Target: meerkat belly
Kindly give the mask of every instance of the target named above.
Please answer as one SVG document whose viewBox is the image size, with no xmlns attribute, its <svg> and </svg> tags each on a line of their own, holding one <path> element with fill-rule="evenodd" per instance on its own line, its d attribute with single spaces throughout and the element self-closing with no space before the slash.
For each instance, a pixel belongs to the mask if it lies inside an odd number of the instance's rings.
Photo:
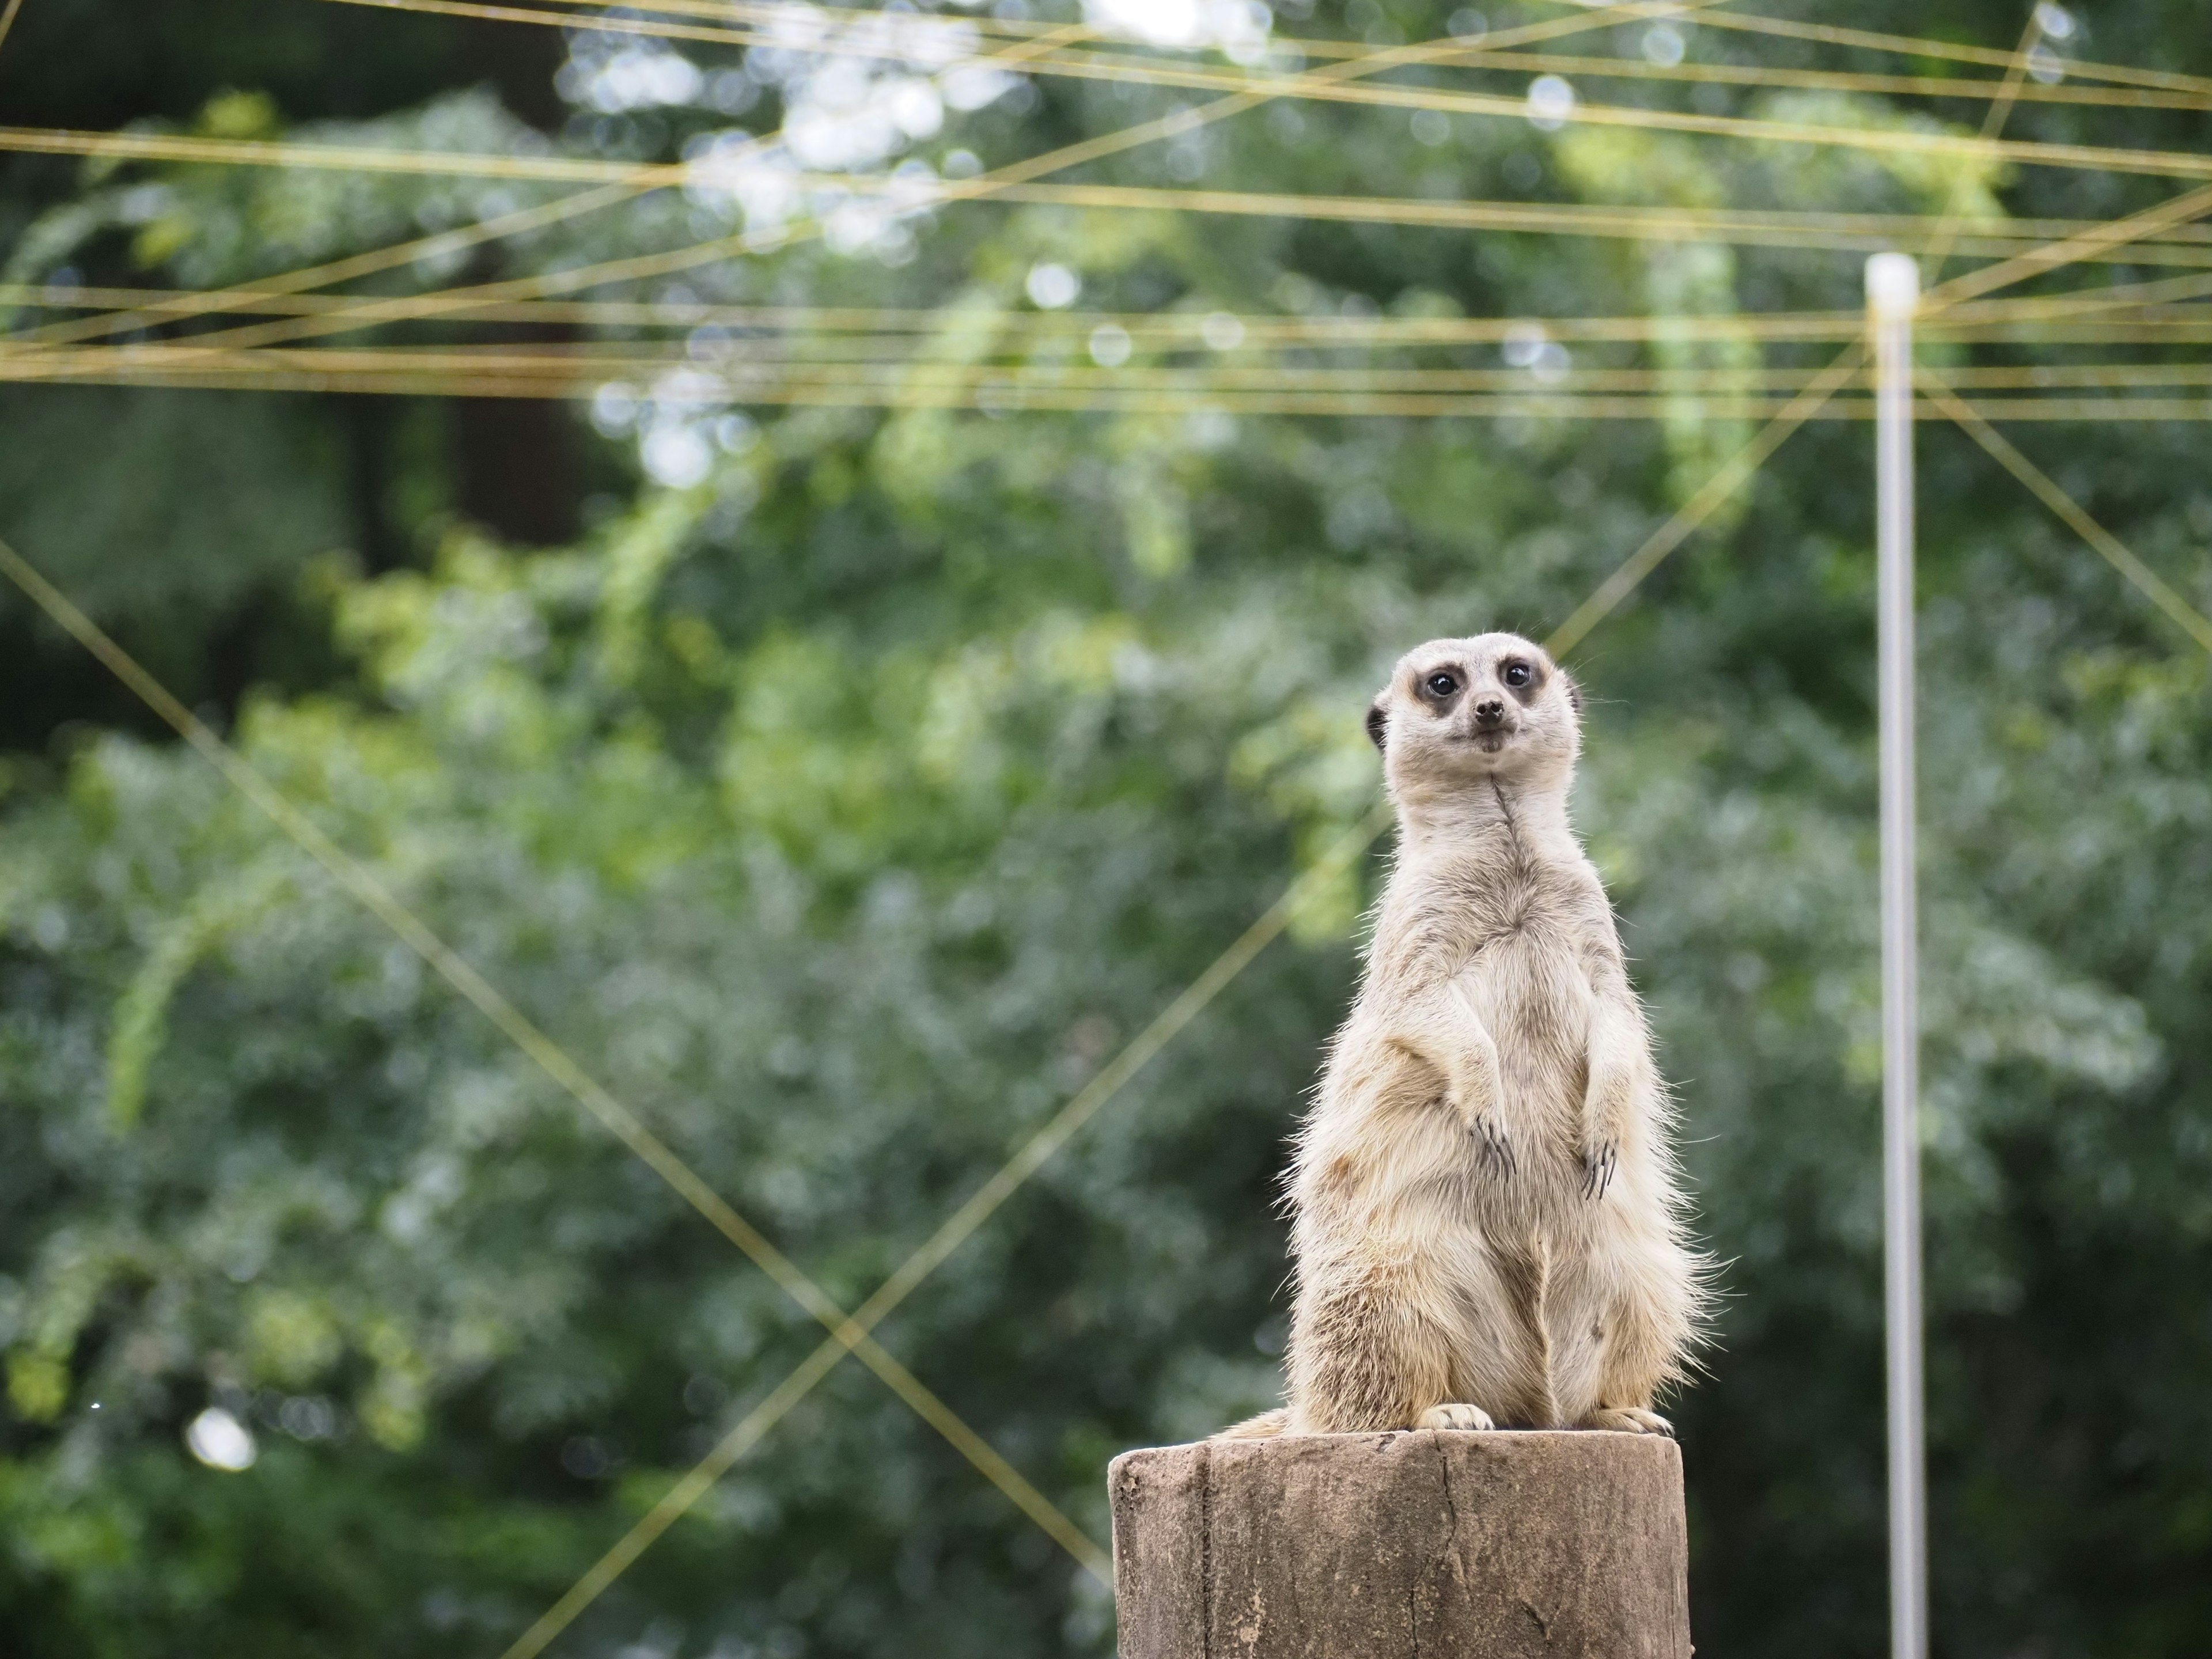
<svg viewBox="0 0 2212 1659">
<path fill-rule="evenodd" d="M 1457 979 L 1470 1007 L 1488 1030 L 1498 1049 L 1503 1097 L 1499 1106 L 1510 1134 L 1535 1139 L 1546 1147 L 1563 1153 L 1575 1146 L 1584 1092 L 1593 993 L 1573 944 L 1559 931 L 1539 923 L 1523 927 L 1492 942 L 1470 962 Z"/>
</svg>

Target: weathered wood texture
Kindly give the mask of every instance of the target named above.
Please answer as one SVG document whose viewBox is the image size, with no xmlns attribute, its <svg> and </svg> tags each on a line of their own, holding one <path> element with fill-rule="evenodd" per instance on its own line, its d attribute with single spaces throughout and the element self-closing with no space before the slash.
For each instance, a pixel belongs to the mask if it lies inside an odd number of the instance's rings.
<svg viewBox="0 0 2212 1659">
<path fill-rule="evenodd" d="M 1679 1450 L 1664 1438 L 1604 1432 L 1416 1431 L 1212 1442 L 1127 1453 L 1109 1470 L 1121 1659 L 1689 1659 L 1686 1537 Z"/>
</svg>

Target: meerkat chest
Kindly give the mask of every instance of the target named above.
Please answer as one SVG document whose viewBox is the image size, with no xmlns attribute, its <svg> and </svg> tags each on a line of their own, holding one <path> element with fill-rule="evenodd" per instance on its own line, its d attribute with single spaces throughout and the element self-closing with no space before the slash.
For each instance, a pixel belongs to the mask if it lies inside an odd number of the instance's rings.
<svg viewBox="0 0 2212 1659">
<path fill-rule="evenodd" d="M 1583 967 L 1580 895 L 1570 876 L 1538 866 L 1492 872 L 1468 908 L 1463 936 L 1467 948 L 1453 975 L 1453 988 L 1495 1041 L 1505 1071 L 1525 1089 L 1572 1091 L 1587 1045 L 1594 992 Z"/>
</svg>

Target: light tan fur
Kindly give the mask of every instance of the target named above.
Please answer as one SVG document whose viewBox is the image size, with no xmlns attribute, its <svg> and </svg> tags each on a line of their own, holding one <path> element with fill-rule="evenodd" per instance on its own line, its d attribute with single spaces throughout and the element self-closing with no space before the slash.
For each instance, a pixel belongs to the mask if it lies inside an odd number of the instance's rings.
<svg viewBox="0 0 2212 1659">
<path fill-rule="evenodd" d="M 1224 1431 L 1231 1436 L 1426 1428 L 1577 1427 L 1671 1433 L 1653 1409 L 1660 1389 L 1683 1377 L 1705 1303 L 1703 1259 L 1691 1247 L 1668 1135 L 1672 1117 L 1605 890 L 1568 822 L 1567 795 L 1580 744 L 1579 697 L 1568 676 L 1526 639 L 1495 634 L 1424 644 L 1402 658 L 1369 716 L 1400 822 L 1395 866 L 1376 909 L 1362 991 L 1334 1042 L 1289 1177 L 1297 1292 L 1286 1358 L 1288 1407 Z"/>
</svg>

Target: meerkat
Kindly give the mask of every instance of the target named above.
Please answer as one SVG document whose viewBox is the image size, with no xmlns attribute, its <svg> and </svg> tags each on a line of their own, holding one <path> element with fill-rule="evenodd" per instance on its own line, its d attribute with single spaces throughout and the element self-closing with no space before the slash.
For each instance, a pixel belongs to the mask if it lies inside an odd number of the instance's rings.
<svg viewBox="0 0 2212 1659">
<path fill-rule="evenodd" d="M 1580 746 L 1580 693 L 1568 675 L 1529 641 L 1497 633 L 1427 642 L 1402 657 L 1366 716 L 1398 816 L 1395 864 L 1375 912 L 1362 988 L 1330 1051 L 1287 1178 L 1297 1295 L 1285 1358 L 1287 1407 L 1223 1431 L 1231 1437 L 1413 1429 L 1582 1428 L 1672 1434 L 1654 1407 L 1662 1388 L 1684 1378 L 1705 1304 L 1705 1263 L 1687 1238 L 1684 1198 L 1668 1142 L 1672 1113 L 1604 888 L 1569 823 L 1568 793 Z"/>
</svg>

